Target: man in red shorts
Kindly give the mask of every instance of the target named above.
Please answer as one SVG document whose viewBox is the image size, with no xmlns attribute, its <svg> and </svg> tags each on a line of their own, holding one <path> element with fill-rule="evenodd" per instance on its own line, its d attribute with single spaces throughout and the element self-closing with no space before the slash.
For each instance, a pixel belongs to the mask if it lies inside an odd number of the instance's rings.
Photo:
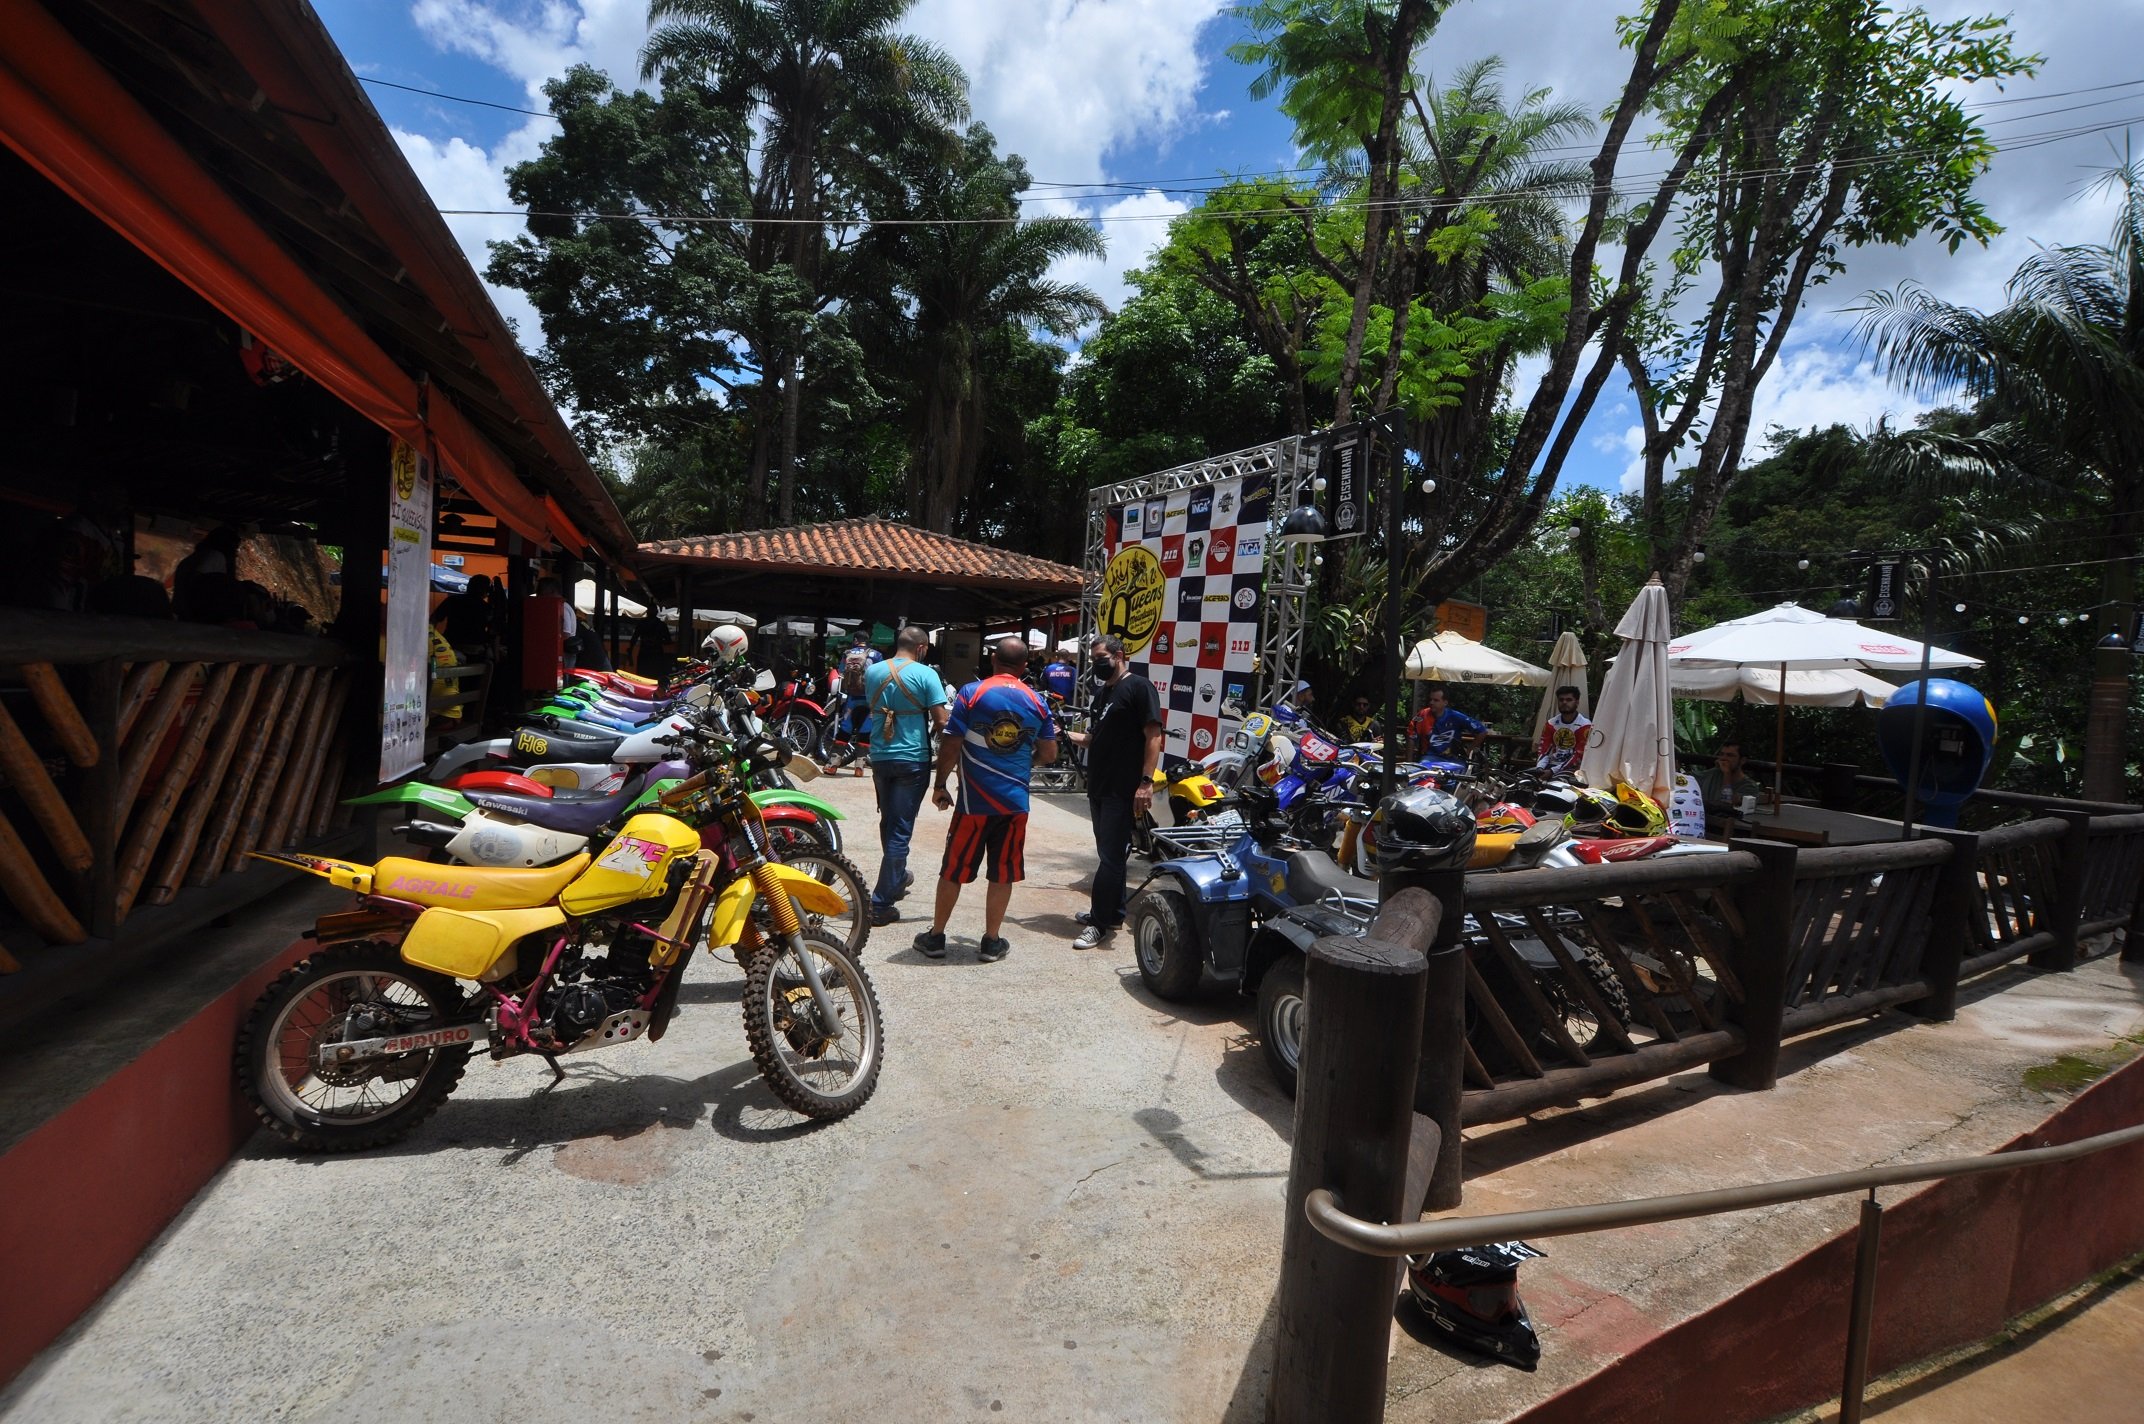
<svg viewBox="0 0 2144 1424">
<path fill-rule="evenodd" d="M 933 804 L 942 811 L 956 806 L 948 782 L 957 764 L 961 774 L 958 798 L 938 885 L 932 927 L 914 937 L 914 948 L 933 960 L 946 956 L 945 929 L 964 885 L 987 867 L 985 930 L 978 947 L 978 960 L 992 962 L 1005 958 L 1010 946 L 1000 934 L 1014 883 L 1024 878 L 1024 843 L 1032 768 L 1057 759 L 1057 728 L 1043 700 L 1020 679 L 1029 657 L 1024 640 L 1011 636 L 992 643 L 990 677 L 964 685 L 954 697 L 937 756 Z"/>
</svg>

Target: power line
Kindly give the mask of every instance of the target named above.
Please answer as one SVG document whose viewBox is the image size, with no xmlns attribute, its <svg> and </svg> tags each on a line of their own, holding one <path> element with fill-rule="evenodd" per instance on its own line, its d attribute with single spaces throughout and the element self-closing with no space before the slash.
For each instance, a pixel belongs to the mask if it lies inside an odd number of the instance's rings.
<svg viewBox="0 0 2144 1424">
<path fill-rule="evenodd" d="M 581 221 L 632 221 L 661 224 L 721 223 L 738 226 L 1012 226 L 1023 220 L 1016 215 L 972 218 L 873 218 L 861 215 L 810 217 L 518 209 L 439 209 L 445 216 L 547 217 Z M 1647 196 L 1666 169 L 1628 175 L 1606 184 L 1578 188 L 1524 187 L 1466 198 L 1406 195 L 1384 200 L 1344 199 L 1321 205 L 1315 212 L 1433 210 L 1439 207 L 1490 207 L 1555 198 Z M 1748 169 L 1731 169 L 1707 176 L 1707 181 L 1778 177 L 1830 169 L 1854 169 L 1888 165 L 1949 150 L 1949 145 Z M 1995 152 L 2017 152 L 2144 123 L 2144 113 L 2118 120 L 2017 136 L 2007 143 L 1992 145 Z M 1236 219 L 1297 217 L 1310 210 L 1306 205 L 1231 210 L 1213 216 Z M 1082 219 L 1094 223 L 1160 221 L 1162 214 L 1095 214 Z M 1172 190 L 1148 188 L 1166 194 Z"/>
<path fill-rule="evenodd" d="M 550 111 L 539 111 L 472 97 L 465 96 L 359 75 L 359 83 L 393 89 L 448 101 L 559 121 L 558 116 Z"/>
</svg>

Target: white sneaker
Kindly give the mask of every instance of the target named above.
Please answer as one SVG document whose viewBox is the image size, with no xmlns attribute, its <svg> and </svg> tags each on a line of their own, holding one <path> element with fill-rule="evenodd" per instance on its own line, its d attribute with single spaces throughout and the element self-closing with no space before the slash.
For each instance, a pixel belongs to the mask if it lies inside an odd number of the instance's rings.
<svg viewBox="0 0 2144 1424">
<path fill-rule="evenodd" d="M 1090 925 L 1083 929 L 1073 943 L 1074 950 L 1089 950 L 1101 947 L 1114 936 L 1114 927 L 1104 927 Z"/>
</svg>

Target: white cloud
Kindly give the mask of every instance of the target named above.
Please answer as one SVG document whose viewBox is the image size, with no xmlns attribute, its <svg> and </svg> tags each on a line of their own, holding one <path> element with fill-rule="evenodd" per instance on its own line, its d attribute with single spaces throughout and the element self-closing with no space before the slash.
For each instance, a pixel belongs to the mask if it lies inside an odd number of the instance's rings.
<svg viewBox="0 0 2144 1424">
<path fill-rule="evenodd" d="M 1151 190 L 1119 199 L 1102 208 L 1099 229 L 1109 248 L 1102 258 L 1075 258 L 1060 263 L 1051 275 L 1059 280 L 1080 283 L 1094 291 L 1114 312 L 1131 292 L 1123 273 L 1142 266 L 1154 250 L 1166 239 L 1169 219 L 1188 210 L 1186 202 Z"/>
<path fill-rule="evenodd" d="M 511 207 L 502 166 L 497 157 L 458 137 L 441 140 L 394 128 L 395 140 L 435 204 L 442 209 L 498 213 Z M 481 274 L 489 260 L 488 242 L 520 235 L 524 225 L 519 217 L 450 215 L 444 219 L 474 268 Z M 530 351 L 541 345 L 541 322 L 527 297 L 519 291 L 485 283 L 500 312 L 515 324 L 518 340 Z"/>
</svg>

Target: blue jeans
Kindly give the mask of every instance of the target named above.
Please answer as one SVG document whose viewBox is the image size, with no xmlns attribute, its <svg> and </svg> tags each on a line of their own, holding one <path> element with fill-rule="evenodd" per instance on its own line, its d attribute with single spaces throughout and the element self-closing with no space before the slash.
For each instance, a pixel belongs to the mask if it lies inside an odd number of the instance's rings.
<svg viewBox="0 0 2144 1424">
<path fill-rule="evenodd" d="M 875 910 L 891 910 L 895 899 L 902 893 L 913 832 L 928 786 L 930 771 L 928 763 L 885 762 L 871 764 L 880 813 L 879 829 L 882 858 L 879 873 L 870 899 Z"/>
</svg>

